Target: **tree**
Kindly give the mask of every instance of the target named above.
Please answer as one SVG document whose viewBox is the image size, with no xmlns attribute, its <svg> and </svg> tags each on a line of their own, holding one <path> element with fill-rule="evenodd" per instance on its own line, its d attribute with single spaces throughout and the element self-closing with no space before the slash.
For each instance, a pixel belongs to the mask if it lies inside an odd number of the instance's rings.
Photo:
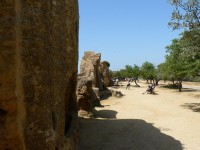
<svg viewBox="0 0 200 150">
<path fill-rule="evenodd" d="M 167 80 L 172 81 L 172 82 L 174 86 L 175 79 L 174 74 L 171 72 L 170 67 L 170 63 L 169 65 L 170 62 L 169 61 L 165 61 L 165 62 L 158 65 L 158 70 L 160 78 L 164 80 L 164 81 Z"/>
<path fill-rule="evenodd" d="M 137 81 L 139 77 L 140 73 L 140 69 L 139 66 L 138 66 L 134 64 L 134 66 L 133 67 L 129 65 L 127 65 L 126 64 L 125 69 L 120 70 L 120 72 L 123 72 L 124 77 L 127 77 L 133 79 L 137 87 L 141 87 L 137 84 Z"/>
<path fill-rule="evenodd" d="M 154 78 L 156 87 L 158 84 L 158 83 L 162 78 L 161 77 L 161 73 L 158 67 L 155 71 L 156 71 L 155 77 Z"/>
<path fill-rule="evenodd" d="M 141 75 L 143 78 L 143 79 L 147 80 L 147 83 L 150 79 L 150 82 L 154 81 L 156 75 L 156 71 L 155 66 L 151 63 L 146 61 L 145 64 L 144 62 L 141 68 Z"/>
<path fill-rule="evenodd" d="M 179 91 L 181 92 L 182 86 L 182 81 L 188 77 L 190 68 L 188 67 L 190 62 L 189 61 L 184 59 L 184 51 L 180 44 L 178 39 L 173 39 L 172 42 L 172 44 L 166 47 L 168 55 L 167 53 L 166 57 L 166 61 L 168 73 L 170 73 L 170 78 L 177 80 L 178 82 Z"/>
<path fill-rule="evenodd" d="M 170 26 L 174 29 L 185 28 L 190 30 L 199 29 L 200 27 L 200 4 L 199 0 L 168 0 L 171 5 L 175 6 L 175 8 L 172 14 L 171 18 L 171 22 L 169 22 L 169 26 Z"/>
<path fill-rule="evenodd" d="M 137 84 L 137 81 L 140 75 L 140 67 L 134 64 L 134 66 L 132 68 L 132 77 L 137 87 L 141 87 Z"/>
<path fill-rule="evenodd" d="M 125 72 L 125 77 L 132 78 L 133 74 L 133 70 L 132 66 L 128 65 L 126 65 L 124 70 Z"/>
<path fill-rule="evenodd" d="M 194 30 L 192 31 L 184 31 L 181 36 L 179 43 L 183 49 L 184 51 L 184 59 L 185 59 L 191 62 L 189 64 L 190 71 L 190 73 L 192 76 L 196 76 L 200 71 L 200 30 Z"/>
<path fill-rule="evenodd" d="M 166 62 L 162 63 L 158 65 L 158 70 L 160 78 L 164 80 L 168 80 L 170 75 L 168 68 L 168 66 Z"/>
</svg>

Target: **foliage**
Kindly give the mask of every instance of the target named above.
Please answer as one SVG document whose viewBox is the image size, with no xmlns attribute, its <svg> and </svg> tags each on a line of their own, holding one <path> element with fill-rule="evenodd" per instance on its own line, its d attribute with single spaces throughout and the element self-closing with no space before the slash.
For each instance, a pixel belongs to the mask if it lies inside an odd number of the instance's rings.
<svg viewBox="0 0 200 150">
<path fill-rule="evenodd" d="M 199 69 L 200 65 L 196 63 L 199 63 L 199 55 L 195 53 L 191 53 L 191 51 L 186 47 L 190 48 L 190 44 L 186 42 L 183 41 L 188 40 L 190 39 L 188 38 L 184 39 L 184 36 L 186 36 L 187 35 L 183 35 L 183 36 L 181 39 L 173 39 L 171 45 L 170 45 L 166 47 L 167 51 L 166 50 L 167 53 L 165 62 L 159 65 L 158 67 L 160 71 L 161 75 L 163 79 L 168 79 L 174 81 L 176 81 L 175 80 L 179 82 L 179 91 L 181 91 L 182 85 L 182 81 L 190 79 L 198 74 Z M 187 44 L 186 45 L 186 46 L 183 45 Z M 184 33 L 187 34 L 189 33 Z"/>
<path fill-rule="evenodd" d="M 164 80 L 168 80 L 170 75 L 170 74 L 167 63 L 165 62 L 166 63 L 162 63 L 157 66 L 158 68 L 159 77 Z"/>
<path fill-rule="evenodd" d="M 140 74 L 140 70 L 139 66 L 138 66 L 134 64 L 134 66 L 133 67 L 129 65 L 126 65 L 125 68 L 124 72 L 125 70 L 125 76 L 129 78 L 138 78 Z"/>
<path fill-rule="evenodd" d="M 192 30 L 195 29 L 199 29 L 200 27 L 200 1 L 198 0 L 168 0 L 170 4 L 174 6 L 175 8 L 175 9 L 172 14 L 171 18 L 171 22 L 169 22 L 169 26 L 170 26 L 174 29 L 184 28 Z"/>
<path fill-rule="evenodd" d="M 179 43 L 179 40 L 177 39 L 173 39 L 172 42 L 172 44 L 166 47 L 167 51 L 166 59 L 167 69 L 168 75 L 170 72 L 170 78 L 177 80 L 181 82 L 182 81 L 186 78 L 188 77 L 188 73 L 189 69 L 188 67 L 189 63 L 186 59 L 185 61 L 184 52 L 182 48 Z"/>
<path fill-rule="evenodd" d="M 192 31 L 185 31 L 182 35 L 180 39 L 179 43 L 183 49 L 184 51 L 184 59 L 185 59 L 189 62 L 190 74 L 193 76 L 197 75 L 200 71 L 200 30 L 194 30 Z"/>
<path fill-rule="evenodd" d="M 146 61 L 145 64 L 144 62 L 141 68 L 141 76 L 144 78 L 142 79 L 150 80 L 154 80 L 156 76 L 156 71 L 155 66 L 151 63 Z"/>
<path fill-rule="evenodd" d="M 122 76 L 123 76 L 121 71 L 111 71 L 112 76 L 111 74 L 111 76 L 114 77 L 118 77 L 122 78 Z"/>
<path fill-rule="evenodd" d="M 114 77 L 127 78 L 125 77 L 132 78 L 138 78 L 140 74 L 140 67 L 134 64 L 134 66 L 133 67 L 129 65 L 127 65 L 126 64 L 125 69 L 122 69 L 118 71 L 114 71 L 112 72 L 113 76 Z"/>
</svg>

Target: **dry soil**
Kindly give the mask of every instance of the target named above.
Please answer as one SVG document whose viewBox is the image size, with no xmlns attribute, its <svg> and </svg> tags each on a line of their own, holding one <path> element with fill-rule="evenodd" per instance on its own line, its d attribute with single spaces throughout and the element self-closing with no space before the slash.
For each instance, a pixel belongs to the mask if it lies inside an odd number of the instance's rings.
<svg viewBox="0 0 200 150">
<path fill-rule="evenodd" d="M 159 86 L 155 88 L 156 94 L 153 95 L 149 94 L 142 94 L 148 86 L 142 81 L 139 88 L 132 86 L 135 84 L 131 82 L 131 86 L 130 90 L 126 90 L 124 85 L 116 88 L 125 95 L 121 98 L 116 98 L 112 97 L 101 101 L 102 107 L 95 108 L 96 110 L 96 118 L 90 119 L 80 119 L 80 149 L 83 150 L 184 150 L 200 150 L 200 89 L 198 89 L 199 85 L 195 85 L 194 89 L 187 87 L 183 82 L 183 92 L 178 92 L 177 90 L 165 88 Z M 125 85 L 125 82 L 120 84 Z"/>
</svg>

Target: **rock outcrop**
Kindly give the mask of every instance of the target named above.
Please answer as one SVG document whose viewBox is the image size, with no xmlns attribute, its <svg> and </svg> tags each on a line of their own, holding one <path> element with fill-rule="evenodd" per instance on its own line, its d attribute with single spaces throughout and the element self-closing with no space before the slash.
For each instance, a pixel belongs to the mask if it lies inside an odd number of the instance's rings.
<svg viewBox="0 0 200 150">
<path fill-rule="evenodd" d="M 80 117 L 93 117 L 93 113 L 92 98 L 92 80 L 90 78 L 86 77 L 82 77 L 80 78 L 79 76 L 78 80 L 77 89 L 77 99 L 78 113 Z"/>
<path fill-rule="evenodd" d="M 114 85 L 113 81 L 111 79 L 109 70 L 110 64 L 110 63 L 106 61 L 102 61 L 104 62 L 101 62 L 100 67 L 100 71 L 104 85 L 107 87 Z"/>
<path fill-rule="evenodd" d="M 109 92 L 110 91 L 112 96 L 115 97 L 120 98 L 124 95 L 121 93 L 122 92 L 111 88 L 109 88 Z"/>
<path fill-rule="evenodd" d="M 96 96 L 95 92 L 94 91 L 92 86 L 92 82 L 91 78 L 89 78 L 84 76 L 80 76 L 78 77 L 77 90 L 77 97 L 78 115 L 81 117 L 87 117 L 91 118 L 94 117 L 94 110 L 95 106 L 101 106 L 100 102 L 100 98 Z"/>
<path fill-rule="evenodd" d="M 108 86 L 113 85 L 113 83 L 110 77 L 109 72 L 109 68 L 110 64 L 106 61 L 101 62 L 101 55 L 100 53 L 96 54 L 92 51 L 86 51 L 83 56 L 82 59 L 80 67 L 80 73 L 78 81 L 77 90 L 77 99 L 79 114 L 79 116 L 84 117 L 89 117 L 94 116 L 94 107 L 99 106 L 101 106 L 100 101 L 102 99 L 108 98 L 108 97 L 113 95 L 114 96 L 118 97 L 120 93 L 113 92 L 107 88 Z"/>
<path fill-rule="evenodd" d="M 101 55 L 100 53 L 96 54 L 92 51 L 87 51 L 83 54 L 85 55 L 82 57 L 80 68 L 80 74 L 81 76 L 85 76 L 92 79 L 92 86 L 94 87 L 98 87 L 100 91 L 104 89 L 104 85 L 102 79 L 102 77 L 100 71 L 100 65 Z"/>
<path fill-rule="evenodd" d="M 0 129 L 0 149 L 4 150 L 26 150 L 53 150 L 73 150 L 78 148 L 78 138 L 79 134 L 77 128 L 77 115 L 76 92 L 78 53 L 78 0 L 30 0 L 26 1 L 18 0 L 6 0 L 1 2 L 0 9 L 0 41 Z"/>
</svg>

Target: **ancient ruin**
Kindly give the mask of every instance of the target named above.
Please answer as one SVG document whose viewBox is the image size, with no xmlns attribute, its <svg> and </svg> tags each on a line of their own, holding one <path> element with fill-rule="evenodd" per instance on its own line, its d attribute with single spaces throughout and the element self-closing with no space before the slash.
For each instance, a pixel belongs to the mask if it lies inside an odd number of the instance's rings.
<svg viewBox="0 0 200 150">
<path fill-rule="evenodd" d="M 77 115 L 76 92 L 78 53 L 78 29 L 79 27 L 78 0 L 54 0 L 50 1 L 42 0 L 30 0 L 26 1 L 18 0 L 6 0 L 1 2 L 0 9 L 0 41 L 0 117 L 0 149 L 5 150 L 26 150 L 48 150 L 52 149 L 57 150 L 73 150 L 78 148 L 78 142 Z"/>
<path fill-rule="evenodd" d="M 94 117 L 94 107 L 96 106 L 100 106 L 100 99 L 97 97 L 92 88 L 92 80 L 90 78 L 81 76 L 79 78 L 78 76 L 77 93 L 77 101 L 78 111 L 78 115 L 81 117 Z"/>
<path fill-rule="evenodd" d="M 92 85 L 93 87 L 97 87 L 100 89 L 98 90 L 103 90 L 105 88 L 103 83 L 102 78 L 100 71 L 100 65 L 101 55 L 100 53 L 96 54 L 92 51 L 87 51 L 83 54 L 85 55 L 82 57 L 80 68 L 80 74 L 81 76 L 85 76 L 91 78 L 92 80 Z"/>
<path fill-rule="evenodd" d="M 110 64 L 106 61 L 101 62 L 101 55 L 100 53 L 96 54 L 92 51 L 86 51 L 83 56 L 81 62 L 80 69 L 80 73 L 78 78 L 77 91 L 77 102 L 78 104 L 79 116 L 84 117 L 93 117 L 94 115 L 94 107 L 97 106 L 101 106 L 100 101 L 102 99 L 106 98 L 110 96 L 120 97 L 122 96 L 121 92 L 118 92 L 114 90 L 111 90 L 107 87 L 114 84 L 113 83 L 109 74 L 109 68 Z"/>
<path fill-rule="evenodd" d="M 104 85 L 107 87 L 114 85 L 114 84 L 110 76 L 109 71 L 110 63 L 106 61 L 102 61 L 104 62 L 101 62 L 100 67 L 100 71 Z"/>
</svg>

